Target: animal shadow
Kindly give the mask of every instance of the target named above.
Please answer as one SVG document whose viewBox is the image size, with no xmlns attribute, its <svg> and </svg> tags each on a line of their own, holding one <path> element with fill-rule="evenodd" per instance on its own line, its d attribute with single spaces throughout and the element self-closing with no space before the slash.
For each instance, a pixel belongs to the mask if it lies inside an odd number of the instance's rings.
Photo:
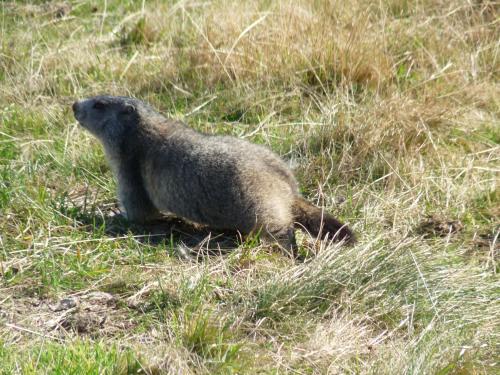
<svg viewBox="0 0 500 375">
<path fill-rule="evenodd" d="M 176 253 L 181 257 L 186 258 L 197 256 L 207 256 L 227 254 L 240 246 L 242 239 L 238 232 L 228 230 L 222 231 L 199 225 L 190 223 L 173 216 L 166 216 L 146 224 L 137 224 L 129 222 L 122 214 L 115 210 L 106 212 L 78 212 L 71 215 L 78 224 L 79 228 L 94 233 L 101 233 L 106 236 L 119 238 L 131 235 L 137 242 L 155 246 L 165 246 Z"/>
</svg>

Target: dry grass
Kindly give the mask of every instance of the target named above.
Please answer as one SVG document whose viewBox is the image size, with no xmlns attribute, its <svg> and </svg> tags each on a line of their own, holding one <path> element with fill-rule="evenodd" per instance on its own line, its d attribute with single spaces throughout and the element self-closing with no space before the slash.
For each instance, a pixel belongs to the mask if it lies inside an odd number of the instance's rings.
<svg viewBox="0 0 500 375">
<path fill-rule="evenodd" d="M 0 44 L 0 373 L 334 373 L 480 374 L 498 371 L 499 315 L 497 261 L 498 254 L 499 80 L 498 1 L 387 0 L 373 1 L 213 1 L 1 2 Z M 151 228 L 134 228 L 116 217 L 115 184 L 98 143 L 76 125 L 69 108 L 74 99 L 99 93 L 132 95 L 148 101 L 163 112 L 205 132 L 230 134 L 268 145 L 293 165 L 305 195 L 350 223 L 361 239 L 352 249 L 300 237 L 302 249 L 318 255 L 299 265 L 255 239 L 241 240 L 208 232 L 174 220 Z"/>
</svg>

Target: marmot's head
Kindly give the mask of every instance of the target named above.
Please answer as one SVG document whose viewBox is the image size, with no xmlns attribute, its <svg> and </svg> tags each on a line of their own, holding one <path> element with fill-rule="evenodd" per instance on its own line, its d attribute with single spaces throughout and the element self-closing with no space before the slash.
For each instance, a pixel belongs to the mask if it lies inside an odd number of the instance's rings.
<svg viewBox="0 0 500 375">
<path fill-rule="evenodd" d="M 139 114 L 137 108 L 141 102 L 132 98 L 108 96 L 96 96 L 84 100 L 76 101 L 72 106 L 75 117 L 82 126 L 88 130 L 103 142 L 109 144 L 120 140 L 123 136 L 131 131 L 139 123 Z"/>
</svg>

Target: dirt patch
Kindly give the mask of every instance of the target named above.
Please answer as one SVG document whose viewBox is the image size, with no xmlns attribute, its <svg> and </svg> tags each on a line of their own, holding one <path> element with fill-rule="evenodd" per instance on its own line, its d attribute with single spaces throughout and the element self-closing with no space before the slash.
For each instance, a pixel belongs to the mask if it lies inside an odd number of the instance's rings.
<svg viewBox="0 0 500 375">
<path fill-rule="evenodd" d="M 471 241 L 471 245 L 469 249 L 464 254 L 471 255 L 482 255 L 487 257 L 487 259 L 496 260 L 500 251 L 500 244 L 498 241 L 499 233 L 497 228 L 495 232 L 491 231 L 492 232 L 475 233 Z"/>
<path fill-rule="evenodd" d="M 445 237 L 456 234 L 462 231 L 464 227 L 462 223 L 458 220 L 451 220 L 447 218 L 437 215 L 432 215 L 427 217 L 417 226 L 417 233 L 421 235 L 425 238 L 440 237 Z"/>
<path fill-rule="evenodd" d="M 475 245 L 479 248 L 483 248 L 488 249 L 494 248 L 498 249 L 500 245 L 497 241 L 498 239 L 498 234 L 496 235 L 492 232 L 487 232 L 483 233 L 479 233 L 474 235 L 473 241 Z"/>
<path fill-rule="evenodd" d="M 130 316 L 128 309 L 119 299 L 109 293 L 92 291 L 77 295 L 65 296 L 57 300 L 42 299 L 35 297 L 17 296 L 12 291 L 7 295 L 1 295 L 6 291 L 0 291 L 0 322 L 4 322 L 5 327 L 10 330 L 9 338 L 16 342 L 30 336 L 43 336 L 55 339 L 63 339 L 73 336 L 87 335 L 93 338 L 120 335 L 137 325 Z"/>
</svg>

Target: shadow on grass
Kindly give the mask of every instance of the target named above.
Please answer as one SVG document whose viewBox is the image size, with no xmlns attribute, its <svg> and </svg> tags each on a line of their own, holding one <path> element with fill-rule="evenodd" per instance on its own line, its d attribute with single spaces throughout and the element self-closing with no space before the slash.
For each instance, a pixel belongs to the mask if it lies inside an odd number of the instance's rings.
<svg viewBox="0 0 500 375">
<path fill-rule="evenodd" d="M 170 249 L 174 249 L 182 257 L 201 255 L 206 256 L 226 254 L 236 249 L 241 243 L 242 239 L 238 232 L 229 230 L 215 230 L 208 227 L 190 223 L 173 216 L 166 216 L 146 224 L 138 224 L 130 222 L 126 219 L 115 209 L 105 213 L 101 212 L 83 212 L 78 210 L 67 214 L 79 224 L 79 229 L 93 233 L 118 238 L 132 235 L 136 241 L 153 246 L 166 246 Z"/>
</svg>

